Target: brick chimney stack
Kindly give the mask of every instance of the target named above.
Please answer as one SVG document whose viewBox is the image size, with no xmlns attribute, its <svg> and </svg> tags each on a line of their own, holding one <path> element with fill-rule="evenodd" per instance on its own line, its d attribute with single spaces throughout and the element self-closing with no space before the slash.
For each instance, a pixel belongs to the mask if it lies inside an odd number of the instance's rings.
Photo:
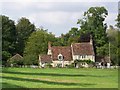
<svg viewBox="0 0 120 90">
<path fill-rule="evenodd" d="M 51 42 L 48 42 L 48 49 L 51 49 Z"/>
<path fill-rule="evenodd" d="M 46 54 L 51 55 L 52 55 L 52 49 L 51 51 L 52 46 L 51 48 L 51 42 L 48 42 L 48 53 Z"/>
<path fill-rule="evenodd" d="M 92 35 L 90 35 L 90 44 L 92 45 L 93 44 Z"/>
</svg>

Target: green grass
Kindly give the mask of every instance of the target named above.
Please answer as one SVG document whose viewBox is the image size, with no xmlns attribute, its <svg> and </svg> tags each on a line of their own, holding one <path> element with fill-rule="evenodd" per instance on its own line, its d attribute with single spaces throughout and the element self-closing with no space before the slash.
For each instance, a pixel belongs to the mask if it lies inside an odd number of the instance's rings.
<svg viewBox="0 0 120 90">
<path fill-rule="evenodd" d="M 3 68 L 2 79 L 2 87 L 5 88 L 117 88 L 118 86 L 118 70 L 116 69 L 90 69 L 85 68 L 77 69 L 57 68 L 38 69 L 28 68 Z"/>
</svg>

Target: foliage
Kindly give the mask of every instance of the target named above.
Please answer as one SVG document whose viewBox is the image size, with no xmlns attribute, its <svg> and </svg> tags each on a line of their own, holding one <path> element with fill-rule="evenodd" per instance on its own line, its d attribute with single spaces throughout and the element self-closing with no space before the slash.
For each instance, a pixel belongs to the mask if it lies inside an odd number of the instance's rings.
<svg viewBox="0 0 120 90">
<path fill-rule="evenodd" d="M 97 48 L 97 52 L 96 52 L 98 56 L 105 56 L 109 55 L 109 44 L 105 44 L 104 46 L 98 47 Z"/>
<path fill-rule="evenodd" d="M 80 33 L 80 38 L 79 36 L 78 42 L 89 42 L 92 37 L 91 37 L 89 32 L 85 32 L 87 33 Z"/>
<path fill-rule="evenodd" d="M 1 15 L 0 14 L 0 19 L 2 19 L 2 58 L 3 64 L 4 66 L 8 58 L 16 52 L 15 48 L 16 42 L 16 30 L 15 25 L 13 20 L 9 19 L 9 17 Z"/>
<path fill-rule="evenodd" d="M 106 43 L 107 44 L 108 41 L 106 31 L 107 26 L 106 25 L 104 22 L 105 19 L 108 14 L 108 11 L 103 7 L 92 7 L 90 8 L 89 8 L 87 12 L 84 13 L 84 17 L 83 19 L 79 19 L 77 23 L 78 24 L 80 24 L 80 33 L 83 34 L 90 33 L 93 37 L 95 49 L 96 52 L 94 52 L 98 55 L 103 52 L 98 53 L 99 48 L 103 47 Z"/>
<path fill-rule="evenodd" d="M 72 64 L 65 66 L 68 68 L 74 68 L 75 66 L 75 64 L 73 62 Z"/>
<path fill-rule="evenodd" d="M 78 39 L 80 36 L 78 28 L 72 27 L 74 28 L 70 28 L 72 29 L 68 32 L 69 36 L 68 41 L 68 45 L 71 45 L 71 43 L 75 43 L 78 42 Z"/>
<path fill-rule="evenodd" d="M 119 13 L 116 20 L 117 22 L 116 26 L 119 28 L 120 28 L 120 15 Z"/>
<path fill-rule="evenodd" d="M 118 47 L 117 53 L 118 57 L 118 62 L 120 67 L 120 31 L 118 31 L 118 36 L 117 34 L 118 38 L 118 45 L 117 43 Z M 120 30 L 120 14 L 118 14 L 117 19 L 116 18 L 117 24 L 115 25 L 119 28 L 117 29 Z"/>
<path fill-rule="evenodd" d="M 46 67 L 51 68 L 52 68 L 52 66 L 49 62 L 46 66 Z"/>
<path fill-rule="evenodd" d="M 71 29 L 68 33 L 64 34 L 61 34 L 61 36 L 60 41 L 62 46 L 72 45 L 70 44 L 73 43 L 78 42 L 79 35 L 79 31 L 78 28 L 74 27 L 72 28 Z"/>
<path fill-rule="evenodd" d="M 33 24 L 29 21 L 30 20 L 23 17 L 22 18 L 18 20 L 18 22 L 16 26 L 17 34 L 17 43 L 16 47 L 17 49 L 17 53 L 21 54 L 22 56 L 23 53 L 26 41 L 29 37 L 31 34 L 32 33 L 35 31 L 35 27 L 34 24 Z"/>
<path fill-rule="evenodd" d="M 86 62 L 88 64 L 93 64 L 93 61 L 89 60 L 79 60 L 77 59 L 73 62 L 75 63 L 79 63 Z"/>
<path fill-rule="evenodd" d="M 49 33 L 46 31 L 42 29 L 43 30 L 38 29 L 37 31 L 32 33 L 27 42 L 25 46 L 24 57 L 24 58 L 26 62 L 26 64 L 38 64 L 38 58 L 39 54 L 46 54 L 47 52 L 48 43 L 49 41 L 54 42 L 56 40 L 54 35 L 50 33 Z"/>
<path fill-rule="evenodd" d="M 6 51 L 2 51 L 2 64 L 6 66 L 7 66 L 7 62 L 6 64 L 7 60 L 11 57 L 11 54 L 10 53 Z"/>
<path fill-rule="evenodd" d="M 120 32 L 120 31 L 116 29 L 112 26 L 110 26 L 110 27 L 107 31 L 108 38 L 110 43 L 109 47 L 110 49 L 110 58 L 112 62 L 113 65 L 118 65 L 118 56 L 119 56 L 118 52 L 119 48 L 118 35 Z"/>
<path fill-rule="evenodd" d="M 24 55 L 24 60 L 23 64 L 26 65 L 38 65 L 38 56 L 34 54 L 30 54 L 32 53 L 28 54 L 30 53 Z"/>
<path fill-rule="evenodd" d="M 118 31 L 118 41 L 117 48 L 118 46 L 117 50 L 118 60 L 119 67 L 120 65 L 120 31 Z"/>
</svg>

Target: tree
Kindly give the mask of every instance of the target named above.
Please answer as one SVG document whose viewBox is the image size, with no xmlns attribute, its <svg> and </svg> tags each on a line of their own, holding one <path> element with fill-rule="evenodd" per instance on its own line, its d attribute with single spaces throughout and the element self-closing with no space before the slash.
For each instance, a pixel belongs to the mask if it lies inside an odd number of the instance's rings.
<svg viewBox="0 0 120 90">
<path fill-rule="evenodd" d="M 78 39 L 80 36 L 78 28 L 75 27 L 71 28 L 71 29 L 68 33 L 64 34 L 61 35 L 60 41 L 62 46 L 72 45 L 71 44 L 71 43 L 78 42 Z"/>
<path fill-rule="evenodd" d="M 2 60 L 4 65 L 5 65 L 8 58 L 10 58 L 11 55 L 15 54 L 16 50 L 15 51 L 16 39 L 16 30 L 15 25 L 13 20 L 9 19 L 9 17 L 1 15 L 0 18 L 1 20 L 2 18 Z"/>
<path fill-rule="evenodd" d="M 120 14 L 119 13 L 116 20 L 117 22 L 116 26 L 120 29 Z"/>
<path fill-rule="evenodd" d="M 8 60 L 12 55 L 7 51 L 2 51 L 2 65 L 7 66 L 7 62 Z"/>
<path fill-rule="evenodd" d="M 24 18 L 23 16 L 22 18 L 18 20 L 18 22 L 16 26 L 17 34 L 17 48 L 16 46 L 17 50 L 17 54 L 18 53 L 22 55 L 23 55 L 23 53 L 25 45 L 26 40 L 28 39 L 32 32 L 33 33 L 35 31 L 35 27 L 34 24 L 32 24 L 29 20 L 29 19 Z"/>
<path fill-rule="evenodd" d="M 117 24 L 116 25 L 118 29 L 118 45 L 117 43 L 118 47 L 118 52 L 117 50 L 118 56 L 118 62 L 120 67 L 120 30 L 119 32 L 120 28 L 120 14 L 118 14 L 117 19 L 116 18 Z M 120 10 L 120 9 L 119 8 L 119 10 Z"/>
<path fill-rule="evenodd" d="M 80 36 L 78 28 L 72 27 L 74 28 L 70 28 L 72 29 L 68 32 L 69 36 L 68 41 L 68 45 L 71 45 L 71 43 L 78 42 L 78 39 Z"/>
<path fill-rule="evenodd" d="M 24 63 L 28 65 L 34 64 L 38 64 L 38 58 L 39 54 L 46 54 L 47 52 L 48 43 L 49 41 L 54 42 L 55 42 L 55 36 L 53 34 L 49 33 L 46 31 L 42 29 L 43 30 L 39 29 L 37 31 L 32 33 L 27 42 L 25 46 L 24 56 L 24 60 L 25 62 Z"/>
<path fill-rule="evenodd" d="M 83 19 L 79 19 L 77 23 L 78 24 L 80 24 L 80 32 L 81 34 L 90 33 L 93 37 L 95 49 L 96 52 L 98 52 L 97 50 L 101 47 L 103 47 L 107 42 L 108 44 L 108 40 L 107 36 L 106 31 L 107 26 L 104 22 L 105 19 L 108 14 L 108 11 L 103 7 L 92 7 L 90 8 L 89 8 L 87 12 L 84 13 L 84 17 Z M 95 53 L 98 55 L 101 53 Z"/>
<path fill-rule="evenodd" d="M 118 34 L 119 32 L 117 28 L 116 30 L 113 26 L 109 26 L 111 27 L 107 30 L 107 33 L 110 45 L 109 44 L 110 52 L 110 58 L 113 64 L 114 65 L 118 65 Z"/>
<path fill-rule="evenodd" d="M 80 33 L 80 38 L 79 36 L 78 42 L 89 42 L 90 40 L 90 33 Z"/>
</svg>

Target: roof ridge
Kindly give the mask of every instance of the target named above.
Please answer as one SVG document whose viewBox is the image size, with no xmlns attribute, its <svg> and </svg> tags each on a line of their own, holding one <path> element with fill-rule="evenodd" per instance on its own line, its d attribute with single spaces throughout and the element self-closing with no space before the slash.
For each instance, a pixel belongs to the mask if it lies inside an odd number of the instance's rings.
<svg viewBox="0 0 120 90">
<path fill-rule="evenodd" d="M 54 47 L 64 47 L 62 48 L 67 47 L 71 47 L 69 46 L 51 46 Z"/>
<path fill-rule="evenodd" d="M 88 42 L 83 42 L 81 43 L 71 43 L 74 44 L 91 44 Z"/>
</svg>

